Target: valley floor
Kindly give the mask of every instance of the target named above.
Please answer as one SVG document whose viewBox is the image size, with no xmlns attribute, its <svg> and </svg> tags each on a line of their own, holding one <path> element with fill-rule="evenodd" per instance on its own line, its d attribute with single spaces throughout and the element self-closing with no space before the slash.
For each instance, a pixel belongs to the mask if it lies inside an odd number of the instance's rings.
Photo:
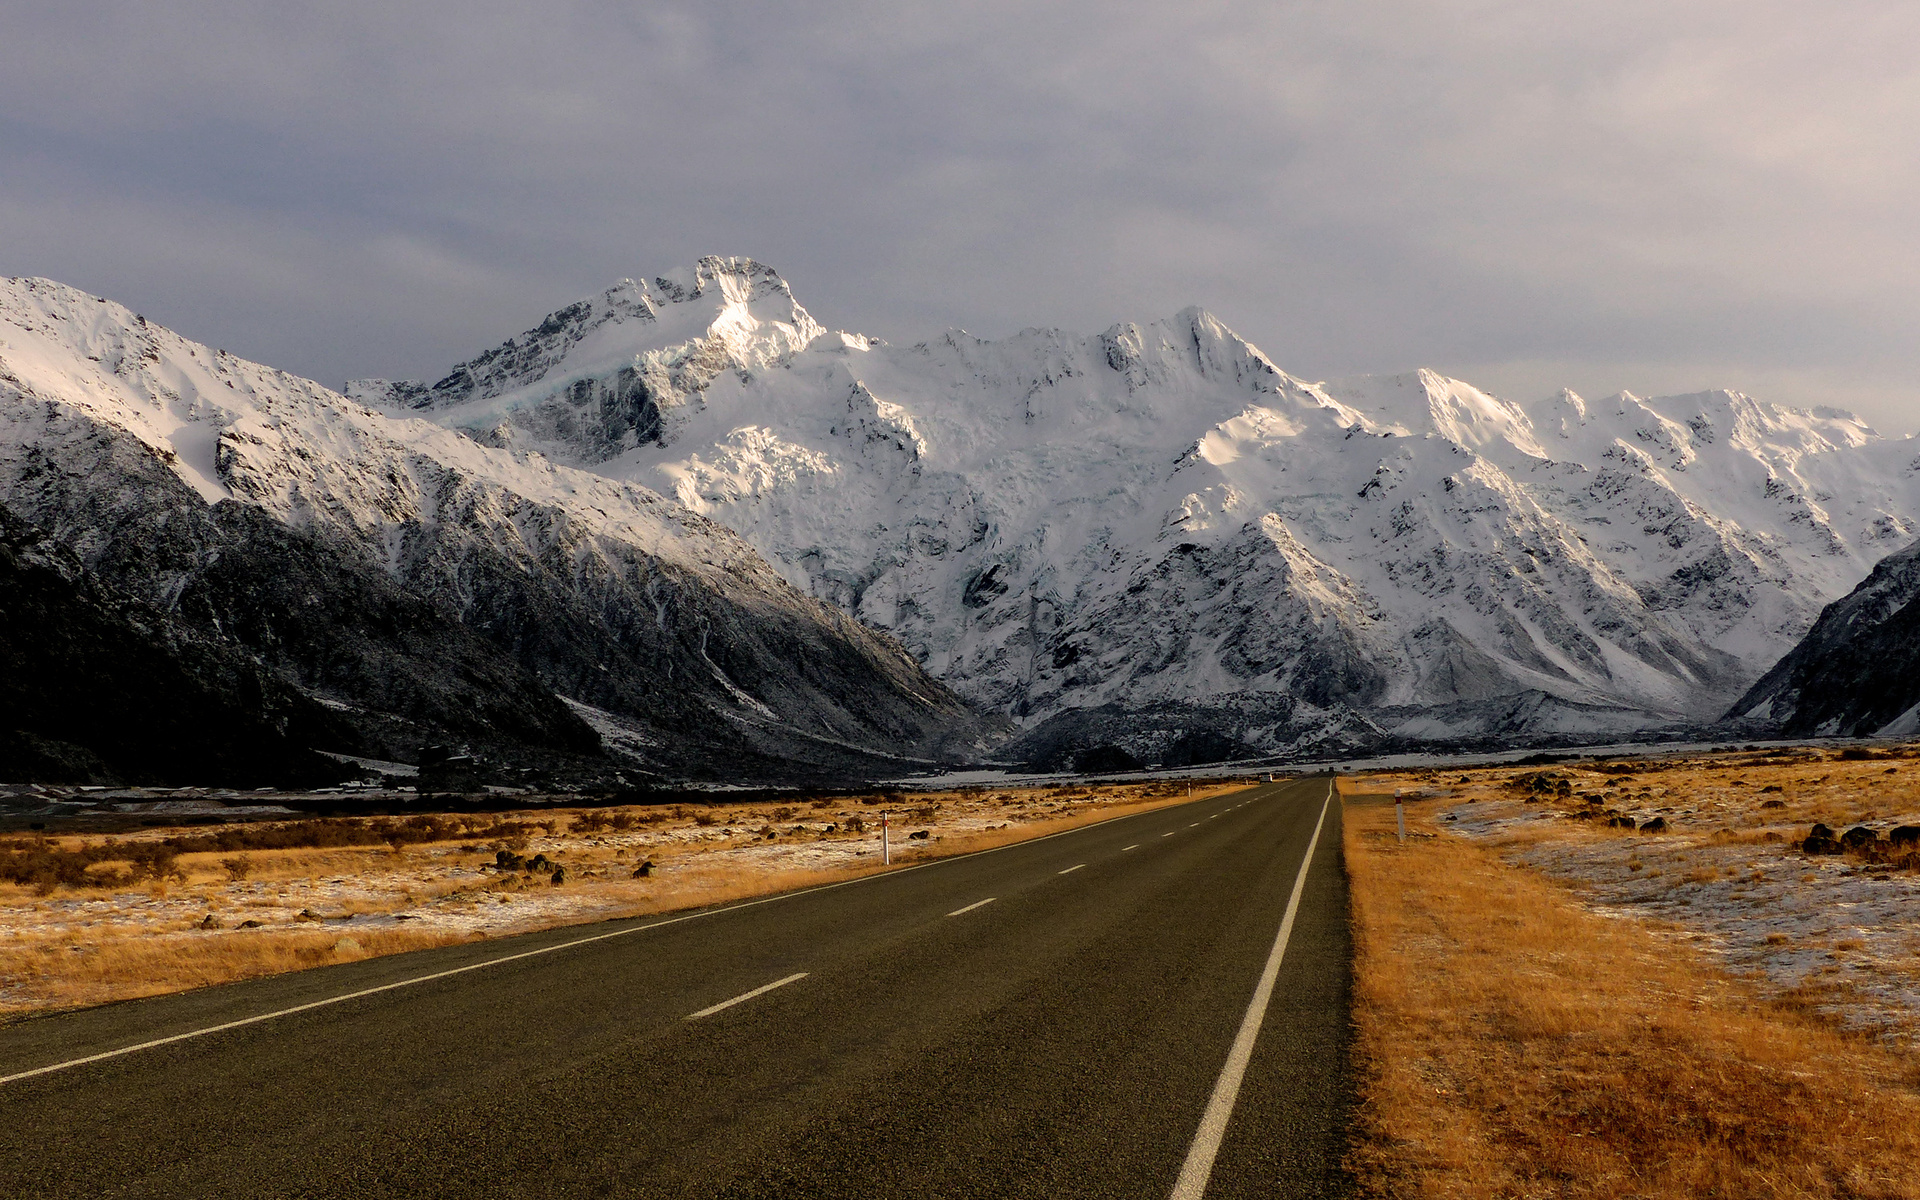
<svg viewBox="0 0 1920 1200">
<path fill-rule="evenodd" d="M 889 812 L 895 865 L 1028 838 L 1188 798 L 1186 781 L 1092 786 L 1074 784 L 826 797 L 792 803 L 536 809 L 470 817 L 310 818 L 208 827 L 184 822 L 220 808 L 204 801 L 139 806 L 170 811 L 183 823 L 116 836 L 38 833 L 0 837 L 0 1019 L 175 991 L 375 955 L 633 915 L 690 908 L 880 871 L 880 813 Z M 89 875 L 115 880 L 105 886 L 48 882 L 61 863 L 90 857 Z M 224 848 L 165 854 L 167 840 L 216 838 L 233 843 Z M 1206 781 L 1192 789 L 1200 797 L 1243 785 Z M 259 848 L 277 840 L 358 843 Z M 501 854 L 520 860 L 502 869 Z"/>
<path fill-rule="evenodd" d="M 1920 1074 L 1909 1058 L 1920 1031 L 1920 858 L 1884 844 L 1888 829 L 1920 818 L 1920 765 L 1903 750 L 1854 749 L 1388 773 L 1344 780 L 1356 943 L 1355 1010 L 1364 1102 L 1352 1160 L 1365 1194 L 1403 1196 L 1920 1196 Z M 1881 844 L 1860 853 L 1805 855 L 1799 845 L 1814 822 L 1878 828 Z M 1396 837 L 1394 791 L 1406 792 L 1409 840 Z M 1608 815 L 1666 825 L 1645 832 L 1607 823 Z"/>
</svg>

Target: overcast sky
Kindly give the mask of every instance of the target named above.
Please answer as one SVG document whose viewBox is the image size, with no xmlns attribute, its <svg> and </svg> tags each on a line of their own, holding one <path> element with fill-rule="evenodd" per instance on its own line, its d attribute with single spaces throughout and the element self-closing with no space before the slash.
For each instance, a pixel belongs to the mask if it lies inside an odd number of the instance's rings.
<svg viewBox="0 0 1920 1200">
<path fill-rule="evenodd" d="M 1792 404 L 1854 407 L 1891 434 L 1920 425 L 1920 5 L 1837 0 L 1206 3 L 480 3 L 0 3 L 0 274 L 48 276 L 114 298 L 191 337 L 337 385 L 350 376 L 429 376 L 623 276 L 646 277 L 708 253 L 749 255 L 777 267 L 821 322 L 909 343 L 957 325 L 984 337 L 1042 324 L 1089 332 L 1204 304 L 1292 373 L 1312 378 L 1430 366 L 1525 400 L 1556 391 L 1670 393 L 1723 385 Z"/>
</svg>

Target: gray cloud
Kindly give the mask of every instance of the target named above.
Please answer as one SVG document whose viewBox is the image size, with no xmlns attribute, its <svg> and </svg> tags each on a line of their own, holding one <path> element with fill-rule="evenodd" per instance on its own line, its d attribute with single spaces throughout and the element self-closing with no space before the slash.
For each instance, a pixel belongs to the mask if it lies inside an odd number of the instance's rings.
<svg viewBox="0 0 1920 1200">
<path fill-rule="evenodd" d="M 1406 2 L 1287 4 L 652 4 L 0 4 L 0 273 L 53 276 L 124 301 L 196 338 L 336 384 L 353 374 L 420 375 L 479 350 L 580 294 L 709 253 L 747 253 L 777 266 L 823 322 L 908 341 L 956 324 L 987 336 L 1037 324 L 1091 330 L 1201 302 L 1300 375 L 1431 366 L 1526 397 L 1565 384 L 1590 392 L 1734 386 L 1786 402 L 1847 404 L 1896 433 L 1920 426 L 1920 246 L 1910 215 L 1920 209 L 1919 10 L 1898 3 Z"/>
</svg>

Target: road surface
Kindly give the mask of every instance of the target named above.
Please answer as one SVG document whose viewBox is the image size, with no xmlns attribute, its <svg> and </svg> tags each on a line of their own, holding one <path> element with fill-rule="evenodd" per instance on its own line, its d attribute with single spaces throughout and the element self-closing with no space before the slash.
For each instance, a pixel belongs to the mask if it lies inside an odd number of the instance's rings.
<svg viewBox="0 0 1920 1200">
<path fill-rule="evenodd" d="M 0 1191 L 10 1196 L 909 1197 L 1278 1197 L 1335 1195 L 1351 1087 L 1347 1077 L 1349 948 L 1339 805 L 1325 776 L 1255 788 L 858 881 L 683 916 L 600 924 L 386 958 L 29 1021 L 0 1029 Z"/>
</svg>

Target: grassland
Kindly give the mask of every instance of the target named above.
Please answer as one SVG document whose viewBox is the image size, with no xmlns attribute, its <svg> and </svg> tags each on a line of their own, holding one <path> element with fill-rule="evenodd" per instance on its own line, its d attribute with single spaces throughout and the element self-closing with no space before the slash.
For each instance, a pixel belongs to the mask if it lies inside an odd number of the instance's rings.
<svg viewBox="0 0 1920 1200">
<path fill-rule="evenodd" d="M 1889 828 L 1920 816 L 1903 753 L 1862 759 L 1812 751 L 1372 776 L 1344 781 L 1356 951 L 1355 1019 L 1364 1095 L 1351 1163 L 1365 1195 L 1403 1197 L 1920 1197 L 1920 1073 L 1910 1056 L 1915 1030 L 1916 865 L 1911 856 L 1880 852 L 1808 856 L 1797 846 L 1814 822 Z M 1408 793 L 1410 839 L 1394 835 L 1393 791 Z"/>
<path fill-rule="evenodd" d="M 789 803 L 565 808 L 476 816 L 255 821 L 216 828 L 157 828 L 116 836 L 31 835 L 0 838 L 0 1019 L 168 992 L 376 955 L 579 923 L 691 908 L 880 871 L 879 814 L 890 813 L 894 865 L 990 847 L 1187 799 L 1189 785 L 1183 782 L 1088 787 L 1079 785 L 818 797 Z M 1238 785 L 1199 786 L 1196 797 Z"/>
</svg>

